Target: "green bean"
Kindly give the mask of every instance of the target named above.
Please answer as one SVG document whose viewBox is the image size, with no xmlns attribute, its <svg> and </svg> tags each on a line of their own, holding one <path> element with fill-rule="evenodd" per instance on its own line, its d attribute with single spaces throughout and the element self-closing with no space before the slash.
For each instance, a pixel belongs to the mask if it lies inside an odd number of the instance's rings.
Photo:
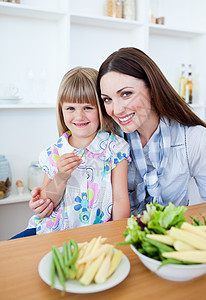
<svg viewBox="0 0 206 300">
<path fill-rule="evenodd" d="M 77 277 L 77 270 L 74 264 L 75 263 L 71 264 L 71 268 Z"/>
<path fill-rule="evenodd" d="M 144 241 L 146 241 L 153 245 L 154 246 L 156 246 L 160 252 L 160 253 L 165 252 L 169 252 L 174 251 L 174 248 L 171 247 L 167 245 L 156 241 L 148 238 L 144 238 Z"/>
<path fill-rule="evenodd" d="M 59 259 L 59 255 L 58 257 L 57 252 L 55 248 L 57 247 L 53 246 L 52 249 L 54 261 L 57 271 L 58 276 L 64 292 L 65 290 L 65 278 L 64 273 L 61 267 L 61 265 Z M 57 249 L 59 250 L 58 247 Z"/>
<path fill-rule="evenodd" d="M 58 248 L 55 246 L 52 247 L 58 258 L 62 271 L 65 277 L 66 277 L 65 265 L 63 257 L 59 249 L 60 248 Z"/>
<path fill-rule="evenodd" d="M 115 246 L 118 246 L 129 245 L 133 243 L 130 241 L 127 241 L 123 242 L 115 243 Z"/>
<path fill-rule="evenodd" d="M 64 258 L 64 262 L 66 266 L 68 265 L 69 257 L 68 258 L 67 244 L 66 242 L 63 242 L 63 250 Z"/>
<path fill-rule="evenodd" d="M 70 239 L 68 243 L 68 255 L 69 259 L 68 264 L 67 266 L 71 266 L 76 261 L 78 257 L 79 251 L 78 245 L 74 240 Z M 72 255 L 72 246 L 74 247 L 74 251 Z"/>
</svg>

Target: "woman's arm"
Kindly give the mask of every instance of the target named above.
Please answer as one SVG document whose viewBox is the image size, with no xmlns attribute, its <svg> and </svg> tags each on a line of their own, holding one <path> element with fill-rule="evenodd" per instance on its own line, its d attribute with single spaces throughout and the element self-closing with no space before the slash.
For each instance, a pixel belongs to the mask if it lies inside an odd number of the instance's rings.
<svg viewBox="0 0 206 300">
<path fill-rule="evenodd" d="M 130 216 L 130 206 L 128 193 L 127 178 L 127 170 L 128 162 L 125 158 L 124 160 L 116 164 L 118 165 L 113 169 L 112 170 L 111 176 L 112 186 L 113 206 L 112 211 L 112 219 L 115 220 L 123 218 L 126 218 Z"/>
<path fill-rule="evenodd" d="M 54 205 L 51 199 L 46 199 L 44 200 L 39 197 L 41 191 L 41 187 L 37 187 L 33 189 L 31 193 L 32 197 L 32 198 L 29 202 L 29 206 L 34 212 L 37 216 L 41 218 L 48 217 L 50 216 L 54 208 Z"/>
</svg>

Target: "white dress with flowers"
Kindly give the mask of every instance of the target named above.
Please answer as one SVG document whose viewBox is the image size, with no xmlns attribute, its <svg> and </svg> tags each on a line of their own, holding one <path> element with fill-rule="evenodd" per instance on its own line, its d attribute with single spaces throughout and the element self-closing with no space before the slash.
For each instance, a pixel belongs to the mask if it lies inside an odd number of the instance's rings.
<svg viewBox="0 0 206 300">
<path fill-rule="evenodd" d="M 40 234 L 45 233 L 73 228 L 105 222 L 111 220 L 112 200 L 111 170 L 116 167 L 117 163 L 125 159 L 130 161 L 129 152 L 129 147 L 126 141 L 120 137 L 106 132 L 98 132 L 95 138 L 89 146 L 83 149 L 76 149 L 69 144 L 68 140 L 70 132 L 68 131 L 63 134 L 54 145 L 52 145 L 41 153 L 39 161 L 43 171 L 49 176 L 52 180 L 57 172 L 57 161 L 60 156 L 66 153 L 76 152 L 82 156 L 82 162 L 78 168 L 73 171 L 71 176 L 67 183 L 66 189 L 63 197 L 59 205 L 55 208 L 50 217 L 43 218 L 39 218 L 35 215 L 30 219 L 28 228 L 32 228 L 36 227 L 36 234 Z"/>
</svg>

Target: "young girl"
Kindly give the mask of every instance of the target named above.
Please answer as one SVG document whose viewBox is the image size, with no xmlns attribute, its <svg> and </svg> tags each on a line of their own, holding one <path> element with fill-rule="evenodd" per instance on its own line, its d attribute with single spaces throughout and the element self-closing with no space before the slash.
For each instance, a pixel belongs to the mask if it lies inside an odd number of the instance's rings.
<svg viewBox="0 0 206 300">
<path fill-rule="evenodd" d="M 55 144 L 51 145 L 40 154 L 40 164 L 45 174 L 44 180 L 41 188 L 39 198 L 44 200 L 50 198 L 53 203 L 54 209 L 52 213 L 49 217 L 41 218 L 35 215 L 30 219 L 28 228 L 36 228 L 36 234 L 40 234 L 104 222 L 129 217 L 130 213 L 130 209 L 127 186 L 127 167 L 129 159 L 129 146 L 123 139 L 113 134 L 112 123 L 106 125 L 102 115 L 96 90 L 97 71 L 91 68 L 82 68 L 78 67 L 67 72 L 63 78 L 59 88 L 57 107 L 57 120 L 59 133 L 60 137 Z M 109 133 L 103 130 L 111 131 Z"/>
</svg>

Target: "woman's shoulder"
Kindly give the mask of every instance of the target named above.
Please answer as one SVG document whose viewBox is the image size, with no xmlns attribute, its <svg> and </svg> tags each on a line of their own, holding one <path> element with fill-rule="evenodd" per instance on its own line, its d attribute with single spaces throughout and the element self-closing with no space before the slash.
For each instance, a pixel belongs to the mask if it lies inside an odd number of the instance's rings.
<svg viewBox="0 0 206 300">
<path fill-rule="evenodd" d="M 191 126 L 187 128 L 187 139 L 190 144 L 197 143 L 195 144 L 202 143 L 205 145 L 206 141 L 206 128 L 204 126 L 198 125 L 196 126 Z"/>
<path fill-rule="evenodd" d="M 170 120 L 170 125 L 171 139 L 172 143 L 178 143 L 185 142 L 185 140 L 186 138 L 188 142 L 192 143 L 196 140 L 203 139 L 201 138 L 206 139 L 206 128 L 200 125 L 192 126 L 186 126 L 179 123 L 173 120 L 171 122 Z"/>
</svg>

